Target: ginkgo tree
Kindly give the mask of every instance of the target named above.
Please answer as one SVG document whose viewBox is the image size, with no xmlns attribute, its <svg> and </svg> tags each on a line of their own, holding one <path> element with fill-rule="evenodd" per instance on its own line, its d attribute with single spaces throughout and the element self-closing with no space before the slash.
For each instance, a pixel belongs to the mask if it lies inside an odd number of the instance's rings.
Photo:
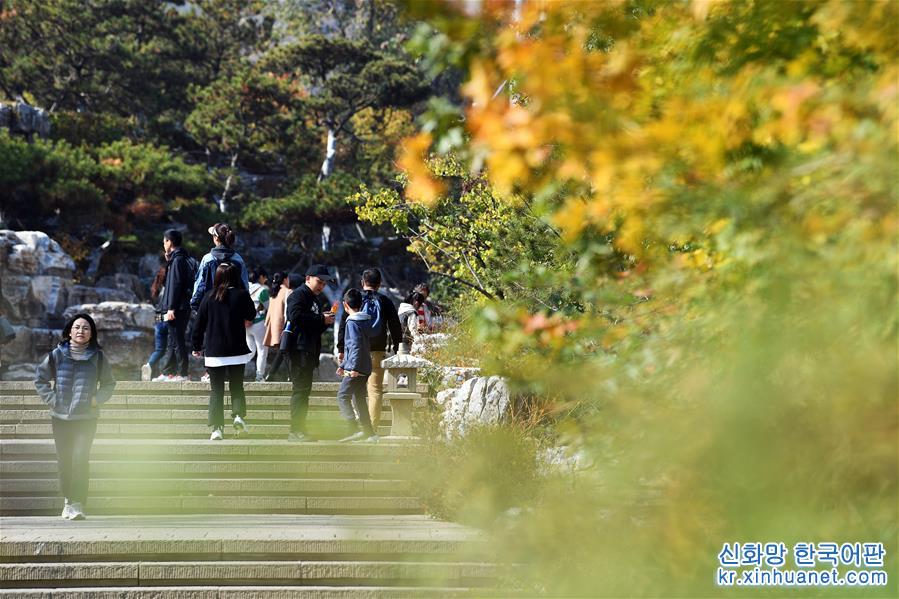
<svg viewBox="0 0 899 599">
<path fill-rule="evenodd" d="M 532 513 L 512 525 L 504 514 L 498 535 L 512 559 L 526 561 L 533 587 L 551 595 L 709 595 L 715 592 L 712 575 L 721 543 L 738 539 L 871 538 L 896 551 L 897 437 L 895 340 L 897 335 L 897 113 L 899 109 L 899 3 L 875 1 L 692 1 L 612 0 L 593 2 L 531 0 L 522 2 L 410 3 L 410 10 L 427 19 L 437 42 L 423 45 L 425 64 L 450 64 L 464 72 L 464 121 L 430 120 L 403 146 L 404 200 L 439 208 L 454 191 L 430 167 L 437 153 L 448 151 L 510 207 L 525 201 L 561 235 L 559 246 L 576 255 L 572 269 L 561 272 L 583 311 L 560 314 L 514 298 L 478 303 L 468 329 L 486 370 L 508 375 L 514 383 L 558 403 L 554 441 L 583 449 L 596 460 L 597 471 L 581 475 L 574 486 L 549 484 L 533 491 Z M 628 258 L 609 269 L 609 245 Z M 873 592 L 895 593 L 895 583 Z"/>
</svg>

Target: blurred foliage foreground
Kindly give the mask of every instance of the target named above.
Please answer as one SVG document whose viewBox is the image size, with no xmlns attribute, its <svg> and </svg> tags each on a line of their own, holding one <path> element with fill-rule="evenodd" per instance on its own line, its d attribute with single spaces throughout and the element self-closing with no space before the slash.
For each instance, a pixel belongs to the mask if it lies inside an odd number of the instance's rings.
<svg viewBox="0 0 899 599">
<path fill-rule="evenodd" d="M 484 370 L 502 374 L 543 406 L 507 427 L 432 445 L 424 456 L 423 493 L 433 512 L 485 527 L 492 532 L 498 556 L 525 565 L 510 576 L 510 584 L 551 596 L 897 596 L 897 261 L 897 2 L 534 2 L 515 14 L 511 3 L 483 2 L 477 14 L 461 14 L 457 4 L 427 4 L 432 41 L 421 53 L 434 69 L 449 55 L 467 75 L 465 120 L 435 119 L 404 145 L 405 194 L 363 192 L 373 219 L 394 221 L 402 204 L 435 206 L 436 217 L 409 207 L 419 237 L 455 206 L 470 206 L 470 179 L 514 210 L 496 211 L 512 241 L 540 233 L 524 221 L 535 215 L 555 230 L 552 252 L 521 252 L 516 287 L 488 288 L 506 276 L 489 259 L 477 264 L 467 250 L 508 257 L 502 234 L 475 219 L 458 222 L 471 238 L 429 258 L 456 263 L 455 275 L 482 282 L 487 293 L 470 292 L 471 313 L 458 334 L 467 340 L 460 353 L 480 357 Z M 889 586 L 856 588 L 716 588 L 717 556 L 724 542 L 884 542 Z M 541 464 L 539 446 L 559 444 L 588 456 L 589 467 L 568 472 Z M 467 168 L 466 177 L 446 176 L 444 153 Z"/>
</svg>

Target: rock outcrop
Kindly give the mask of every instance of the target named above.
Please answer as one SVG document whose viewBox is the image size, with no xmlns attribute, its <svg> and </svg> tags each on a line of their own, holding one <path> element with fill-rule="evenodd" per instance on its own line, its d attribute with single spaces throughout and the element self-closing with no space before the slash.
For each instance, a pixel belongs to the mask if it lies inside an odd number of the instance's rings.
<svg viewBox="0 0 899 599">
<path fill-rule="evenodd" d="M 473 426 L 498 424 L 507 420 L 512 406 L 511 396 L 506 380 L 498 376 L 470 378 L 457 389 L 450 389 L 439 392 L 436 399 L 437 403 L 443 407 L 443 415 L 442 424 L 448 436 L 462 435 Z"/>
<path fill-rule="evenodd" d="M 125 274 L 103 277 L 95 287 L 73 284 L 76 266 L 73 260 L 58 243 L 42 232 L 0 230 L 0 293 L 3 315 L 12 323 L 17 338 L 0 348 L 0 376 L 7 380 L 29 379 L 33 376 L 34 366 L 59 340 L 63 324 L 68 317 L 81 311 L 90 314 L 97 322 L 100 338 L 112 365 L 135 370 L 147 359 L 153 347 L 154 312 L 151 305 L 138 303 L 144 287 L 136 275 Z"/>
</svg>

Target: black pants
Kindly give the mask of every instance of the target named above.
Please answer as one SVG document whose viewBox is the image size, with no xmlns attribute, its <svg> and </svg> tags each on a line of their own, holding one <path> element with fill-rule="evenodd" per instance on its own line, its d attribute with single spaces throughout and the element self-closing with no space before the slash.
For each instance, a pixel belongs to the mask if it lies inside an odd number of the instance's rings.
<svg viewBox="0 0 899 599">
<path fill-rule="evenodd" d="M 89 468 L 89 461 L 92 444 L 95 436 L 97 425 L 97 419 L 81 420 L 67 420 L 52 418 L 52 428 L 57 454 L 60 489 L 62 496 L 72 502 L 85 503 L 87 499 L 90 475 Z"/>
<path fill-rule="evenodd" d="M 189 354 L 186 339 L 186 333 L 190 316 L 190 310 L 177 310 L 175 313 L 175 319 L 168 321 L 169 330 L 168 335 L 168 343 L 169 347 L 174 353 L 178 370 L 177 374 L 181 376 L 188 376 L 189 372 Z"/>
<path fill-rule="evenodd" d="M 290 354 L 290 372 L 292 387 L 292 392 L 290 404 L 291 418 L 291 432 L 305 432 L 305 425 L 314 372 L 318 365 L 318 356 L 307 352 L 301 352 L 295 351 Z"/>
<path fill-rule="evenodd" d="M 246 402 L 243 384 L 244 363 L 230 366 L 210 367 L 206 368 L 210 378 L 211 389 L 208 412 L 208 424 L 212 427 L 222 428 L 224 424 L 224 387 L 226 379 L 228 380 L 231 399 L 231 417 L 239 416 L 243 418 L 246 414 Z"/>
</svg>

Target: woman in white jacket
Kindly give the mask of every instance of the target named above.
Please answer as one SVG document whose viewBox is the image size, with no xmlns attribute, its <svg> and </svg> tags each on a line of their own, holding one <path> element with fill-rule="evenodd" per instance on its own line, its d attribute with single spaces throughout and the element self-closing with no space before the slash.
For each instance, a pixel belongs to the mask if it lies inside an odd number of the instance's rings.
<svg viewBox="0 0 899 599">
<path fill-rule="evenodd" d="M 265 270 L 260 268 L 255 268 L 249 274 L 249 294 L 254 303 L 256 310 L 256 317 L 246 331 L 246 342 L 251 351 L 255 353 L 256 363 L 256 371 L 255 378 L 256 382 L 262 382 L 264 378 L 268 351 L 268 347 L 265 343 L 266 325 L 266 318 L 270 297 L 269 290 L 267 286 L 267 274 Z"/>
</svg>

